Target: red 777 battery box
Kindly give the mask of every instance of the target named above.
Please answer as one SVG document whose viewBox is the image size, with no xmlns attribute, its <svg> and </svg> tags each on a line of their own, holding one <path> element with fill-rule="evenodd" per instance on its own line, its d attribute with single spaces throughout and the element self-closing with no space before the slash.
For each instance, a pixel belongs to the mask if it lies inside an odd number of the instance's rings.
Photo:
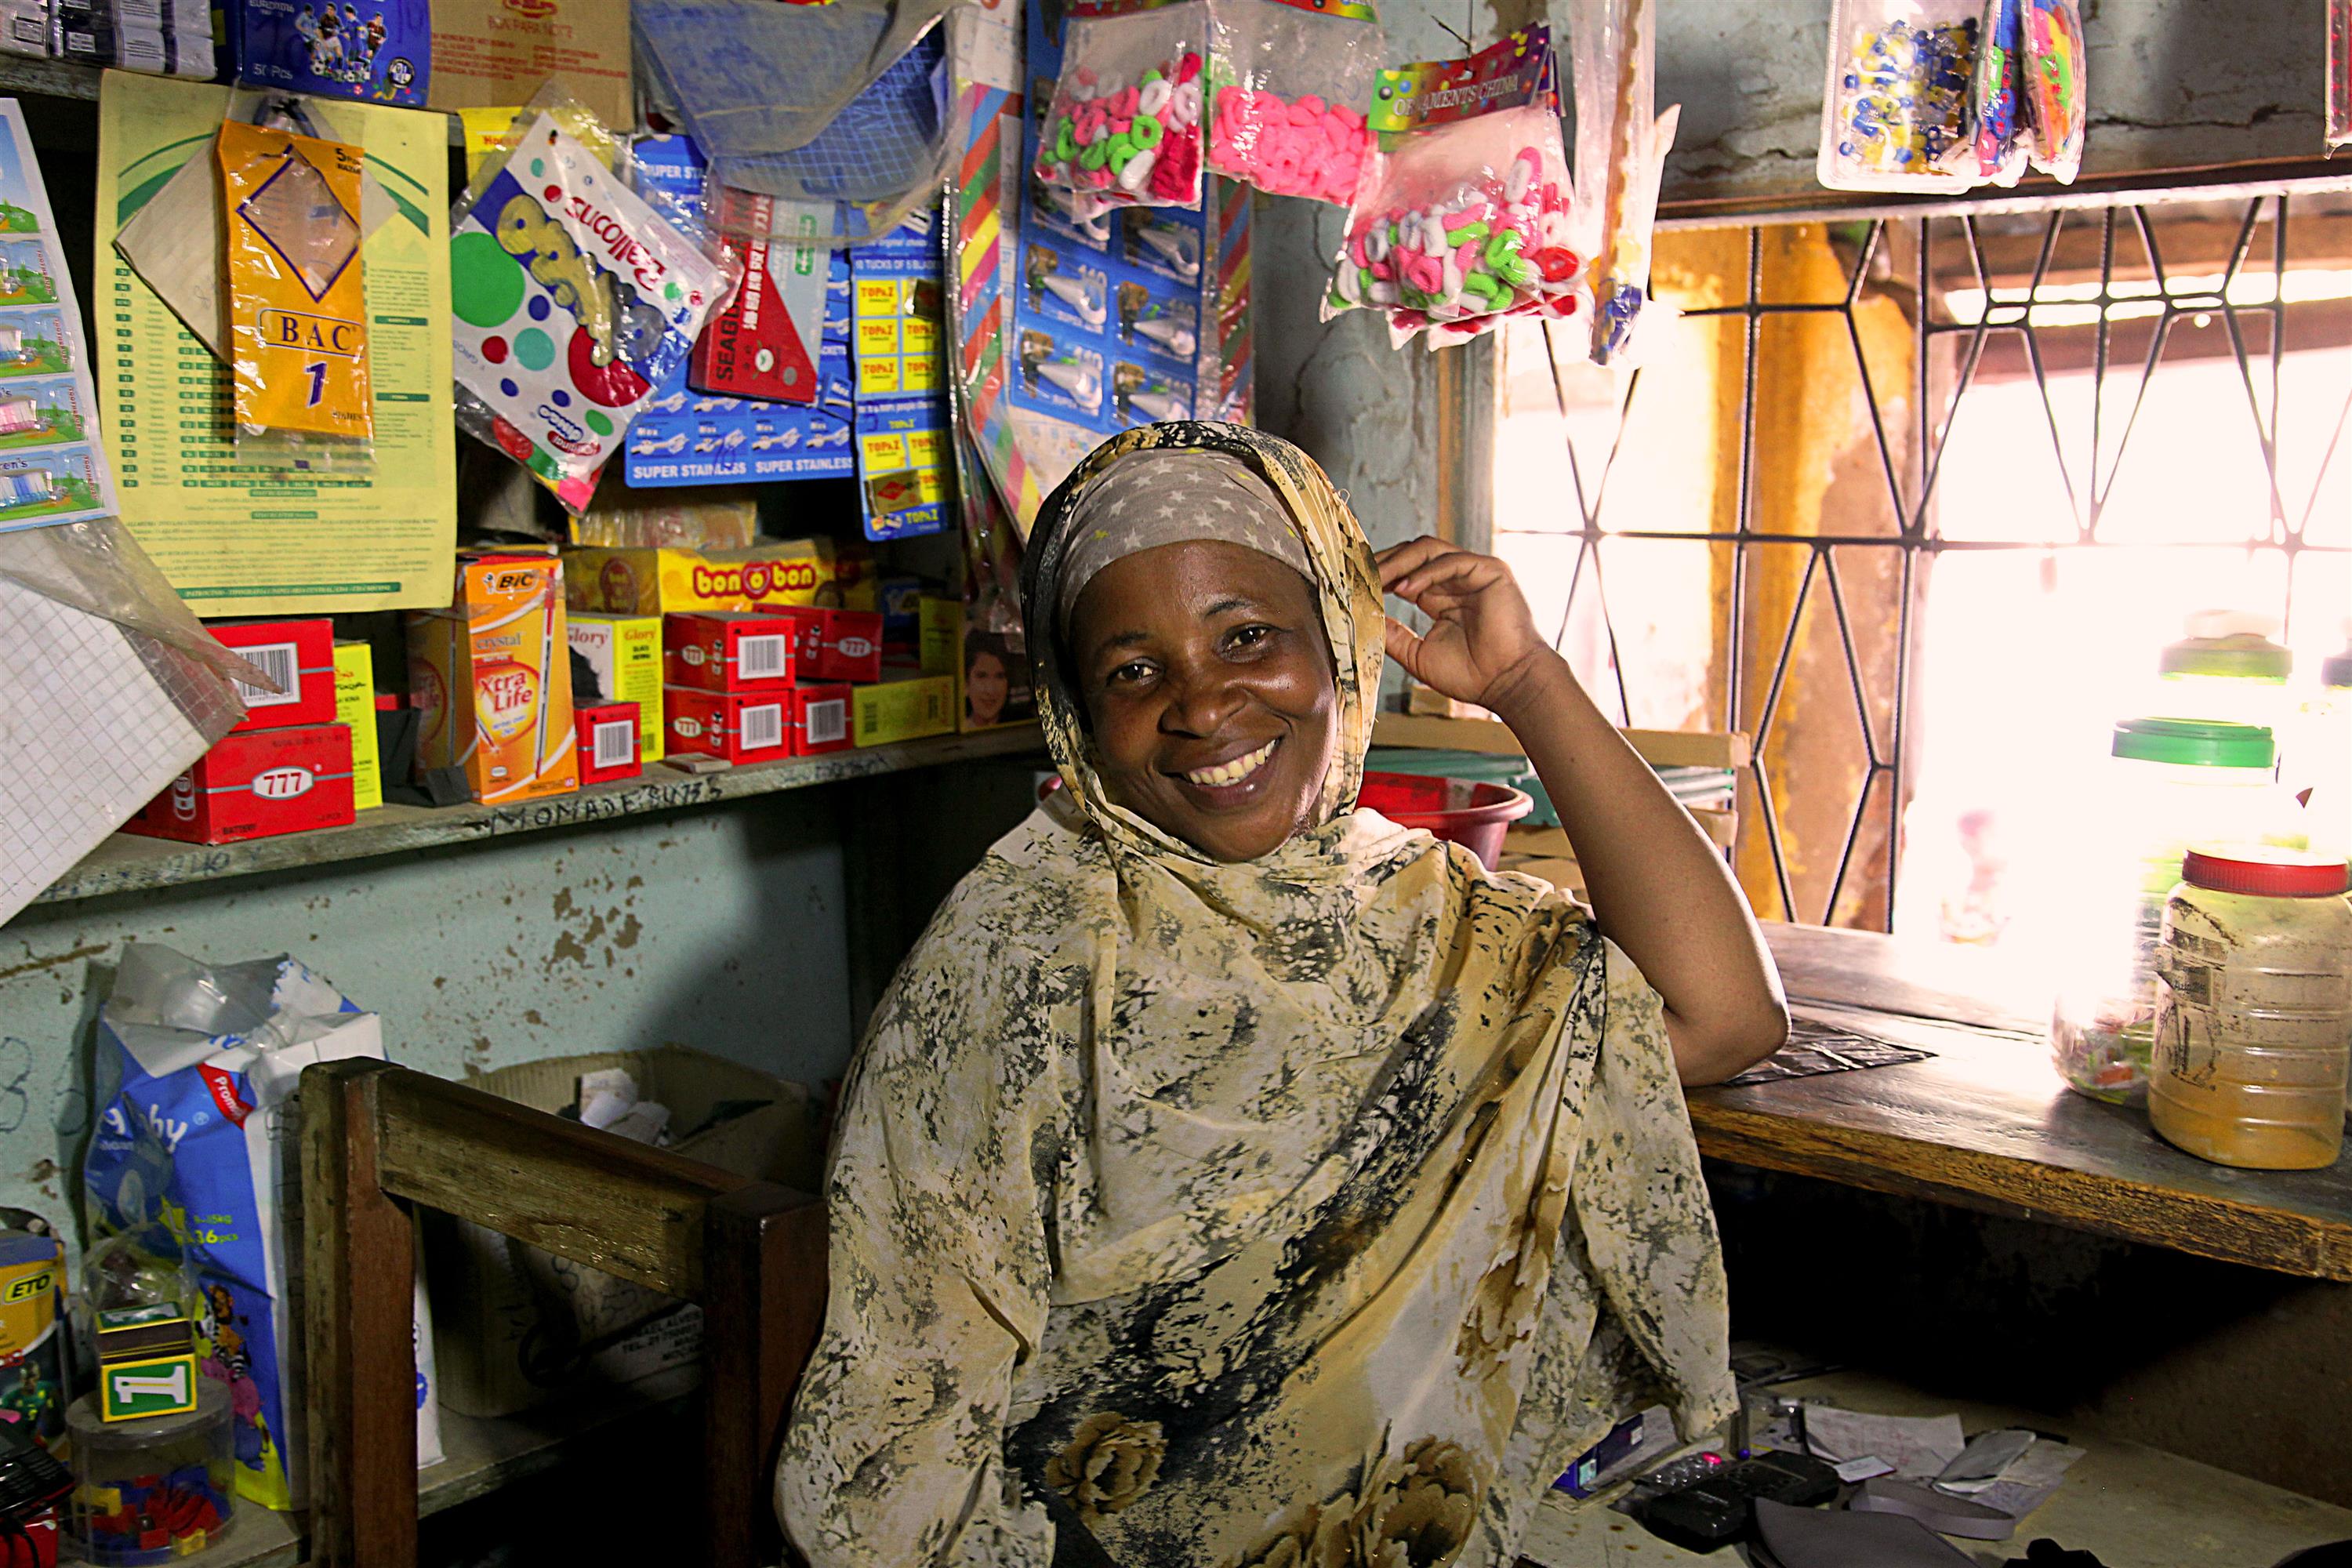
<svg viewBox="0 0 2352 1568">
<path fill-rule="evenodd" d="M 336 669 L 331 621 L 324 617 L 213 622 L 205 628 L 221 643 L 252 663 L 284 689 L 273 692 L 238 681 L 236 689 L 249 711 L 230 732 L 328 723 L 336 720 Z"/>
<path fill-rule="evenodd" d="M 786 614 L 750 612 L 672 613 L 665 617 L 665 681 L 668 685 L 723 692 L 781 690 L 789 687 L 799 669 L 803 639 L 802 625 Z"/>
<path fill-rule="evenodd" d="M 354 820 L 351 731 L 340 723 L 229 733 L 122 827 L 124 832 L 198 843 L 218 844 L 350 824 Z"/>
<path fill-rule="evenodd" d="M 666 751 L 672 755 L 691 752 L 719 757 L 735 764 L 782 760 L 793 754 L 794 689 L 789 687 L 771 692 L 747 693 L 715 692 L 674 685 L 665 689 Z"/>
</svg>

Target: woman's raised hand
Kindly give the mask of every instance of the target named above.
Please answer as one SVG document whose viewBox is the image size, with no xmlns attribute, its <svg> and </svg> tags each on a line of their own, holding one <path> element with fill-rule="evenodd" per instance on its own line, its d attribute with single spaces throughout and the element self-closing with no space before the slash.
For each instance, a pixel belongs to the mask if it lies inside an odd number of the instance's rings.
<svg viewBox="0 0 2352 1568">
<path fill-rule="evenodd" d="M 1507 565 L 1495 557 L 1475 553 L 1433 537 L 1425 536 L 1379 552 L 1376 559 L 1383 589 L 1423 612 L 1432 620 L 1427 631 L 1417 634 L 1393 616 L 1386 623 L 1386 650 L 1416 679 L 1449 698 L 1505 713 L 1511 696 L 1531 672 L 1557 656 L 1537 629 L 1528 603 Z"/>
</svg>

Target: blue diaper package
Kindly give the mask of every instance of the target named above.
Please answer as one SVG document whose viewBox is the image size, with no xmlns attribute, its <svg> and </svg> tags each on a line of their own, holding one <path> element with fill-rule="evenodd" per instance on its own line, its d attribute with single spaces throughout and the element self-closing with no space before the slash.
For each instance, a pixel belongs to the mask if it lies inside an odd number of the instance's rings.
<svg viewBox="0 0 2352 1568">
<path fill-rule="evenodd" d="M 301 1387 L 301 1328 L 289 1263 L 300 1256 L 300 1146 L 295 1099 L 302 1069 L 318 1062 L 383 1057 L 380 1022 L 289 957 L 211 966 L 154 943 L 128 945 L 99 1020 L 99 1117 L 85 1163 L 83 1188 L 91 1236 L 131 1235 L 159 1225 L 176 1237 L 197 1290 L 200 1370 L 230 1390 L 238 1492 L 275 1510 L 304 1507 L 307 1477 Z M 441 1457 L 428 1317 L 417 1321 L 419 1462 Z"/>
</svg>

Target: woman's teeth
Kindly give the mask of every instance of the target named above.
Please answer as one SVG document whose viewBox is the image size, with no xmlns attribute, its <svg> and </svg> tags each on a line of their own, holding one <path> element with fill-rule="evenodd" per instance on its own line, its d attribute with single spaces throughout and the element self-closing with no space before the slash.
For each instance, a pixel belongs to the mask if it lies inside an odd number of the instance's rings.
<svg viewBox="0 0 2352 1568">
<path fill-rule="evenodd" d="M 1194 784 L 1206 787 L 1226 787 L 1244 782 L 1259 768 L 1275 749 L 1276 742 L 1270 741 L 1256 751 L 1217 766 L 1186 773 L 1181 776 Z"/>
</svg>

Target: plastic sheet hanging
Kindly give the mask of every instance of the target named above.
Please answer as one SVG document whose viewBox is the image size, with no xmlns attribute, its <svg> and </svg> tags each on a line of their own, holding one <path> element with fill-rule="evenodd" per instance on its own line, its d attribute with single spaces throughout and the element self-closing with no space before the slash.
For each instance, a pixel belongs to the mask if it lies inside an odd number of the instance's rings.
<svg viewBox="0 0 2352 1568">
<path fill-rule="evenodd" d="M 2326 90 L 2326 139 L 2330 153 L 2352 142 L 2352 0 L 2327 0 Z"/>
<path fill-rule="evenodd" d="M 836 0 L 825 5 L 778 5 L 772 0 L 638 0 L 631 22 L 655 109 L 685 129 L 711 163 L 707 210 L 712 226 L 733 239 L 775 238 L 852 246 L 889 233 L 912 211 L 936 199 L 951 159 L 942 16 L 960 0 Z"/>
<path fill-rule="evenodd" d="M 1591 358 L 1604 365 L 1625 358 L 1633 344 L 1635 324 L 1647 306 L 1653 234 L 1664 165 L 1678 128 L 1680 105 L 1655 110 L 1655 0 L 1579 0 L 1572 17 L 1570 66 L 1578 114 L 1573 172 L 1579 196 L 1575 247 L 1591 258 L 1589 276 L 1594 304 L 1590 340 Z"/>
</svg>

